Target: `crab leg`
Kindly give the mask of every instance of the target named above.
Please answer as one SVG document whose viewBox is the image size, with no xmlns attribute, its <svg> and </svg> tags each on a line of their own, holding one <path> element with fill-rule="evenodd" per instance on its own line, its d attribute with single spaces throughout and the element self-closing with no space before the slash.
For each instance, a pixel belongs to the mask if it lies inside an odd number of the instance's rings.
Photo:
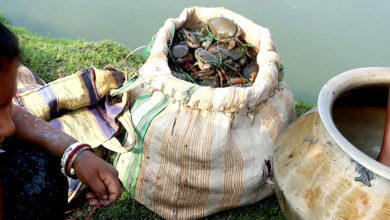
<svg viewBox="0 0 390 220">
<path fill-rule="evenodd" d="M 238 70 L 228 64 L 225 64 L 223 65 L 227 67 L 236 73 L 242 78 L 244 78 Z"/>
<path fill-rule="evenodd" d="M 250 55 L 247 47 L 241 40 L 237 39 L 237 41 L 240 45 L 240 46 L 244 48 L 244 51 L 247 56 L 253 59 L 254 58 Z"/>
<path fill-rule="evenodd" d="M 224 69 L 221 69 L 221 71 L 224 77 L 225 76 L 226 77 L 228 84 L 229 86 L 231 82 L 230 76 L 229 78 L 228 74 L 227 76 Z"/>
<path fill-rule="evenodd" d="M 217 72 L 220 78 L 220 87 L 223 87 L 223 78 L 222 74 L 220 70 L 217 70 Z"/>
<path fill-rule="evenodd" d="M 206 69 L 207 70 L 202 70 L 198 72 L 201 73 L 206 76 L 210 76 L 216 72 L 214 70 Z"/>
</svg>

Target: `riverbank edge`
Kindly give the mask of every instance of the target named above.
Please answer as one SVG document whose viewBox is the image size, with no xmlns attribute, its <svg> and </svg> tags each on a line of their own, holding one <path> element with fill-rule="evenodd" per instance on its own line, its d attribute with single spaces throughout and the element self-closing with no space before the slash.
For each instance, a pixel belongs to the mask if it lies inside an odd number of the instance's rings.
<svg viewBox="0 0 390 220">
<path fill-rule="evenodd" d="M 50 82 L 59 78 L 64 77 L 87 67 L 94 66 L 97 68 L 102 68 L 107 65 L 111 64 L 128 73 L 136 71 L 145 61 L 145 57 L 137 54 L 131 56 L 125 64 L 122 59 L 130 52 L 130 49 L 118 43 L 108 40 L 94 42 L 82 40 L 71 40 L 67 39 L 46 37 L 33 33 L 22 27 L 16 27 L 0 13 L 0 23 L 4 24 L 13 32 L 17 35 L 21 49 L 23 53 L 22 63 L 38 74 L 45 82 Z M 219 213 L 213 216 L 207 217 L 204 219 L 250 219 L 254 218 L 259 219 L 284 219 L 275 196 L 266 199 L 252 205 Z M 157 219 L 158 216 L 133 200 L 128 193 L 124 192 L 116 204 L 108 208 L 100 209 L 94 214 L 94 218 L 99 219 L 129 219 L 136 218 Z M 305 101 L 295 100 L 297 117 L 316 105 Z M 91 210 L 91 207 L 83 206 L 77 214 L 80 218 L 86 217 Z"/>
</svg>

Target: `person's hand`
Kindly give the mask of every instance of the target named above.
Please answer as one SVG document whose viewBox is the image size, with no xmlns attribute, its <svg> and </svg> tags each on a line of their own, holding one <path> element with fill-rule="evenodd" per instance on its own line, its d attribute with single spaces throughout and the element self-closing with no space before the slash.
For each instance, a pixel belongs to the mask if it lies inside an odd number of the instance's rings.
<svg viewBox="0 0 390 220">
<path fill-rule="evenodd" d="M 99 201 L 103 201 L 103 204 L 106 206 L 113 204 L 119 198 L 121 191 L 120 184 L 118 178 L 118 172 L 110 165 L 90 151 L 84 151 L 79 155 L 78 155 L 73 164 L 77 177 L 85 184 L 91 188 L 93 192 L 89 192 L 86 196 L 89 201 L 89 205 L 97 205 Z"/>
</svg>

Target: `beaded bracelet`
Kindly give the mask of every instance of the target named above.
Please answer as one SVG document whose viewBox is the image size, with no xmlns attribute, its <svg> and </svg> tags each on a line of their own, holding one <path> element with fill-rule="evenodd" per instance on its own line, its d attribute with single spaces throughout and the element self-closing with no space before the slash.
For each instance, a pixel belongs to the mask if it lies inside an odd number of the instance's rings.
<svg viewBox="0 0 390 220">
<path fill-rule="evenodd" d="M 68 147 L 65 151 L 62 157 L 61 162 L 61 171 L 64 175 L 72 178 L 76 178 L 76 176 L 75 176 L 73 171 L 73 174 L 71 170 L 73 167 L 73 163 L 77 156 L 82 152 L 86 150 L 91 150 L 92 148 L 87 144 L 79 142 L 76 142 Z"/>
</svg>

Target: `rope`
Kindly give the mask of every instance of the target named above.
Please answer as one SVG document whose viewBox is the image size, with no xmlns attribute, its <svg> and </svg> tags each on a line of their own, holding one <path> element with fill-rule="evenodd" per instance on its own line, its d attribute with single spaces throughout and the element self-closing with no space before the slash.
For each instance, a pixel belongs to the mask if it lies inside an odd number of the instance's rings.
<svg viewBox="0 0 390 220">
<path fill-rule="evenodd" d="M 195 84 L 196 84 L 196 83 L 189 74 L 184 71 L 180 66 L 175 63 L 177 62 L 175 62 L 171 52 L 171 47 L 173 43 L 173 40 L 175 36 L 175 32 L 176 28 L 175 24 L 172 20 L 173 28 L 174 26 L 172 36 L 169 44 L 168 45 L 168 53 L 171 58 L 174 62 L 179 68 L 180 72 L 185 74 L 189 80 Z"/>
<path fill-rule="evenodd" d="M 82 197 L 81 197 L 76 201 L 76 205 L 75 209 L 71 210 L 66 212 L 65 214 L 70 214 L 68 213 L 74 212 L 72 219 L 66 219 L 69 220 L 77 220 L 77 211 L 79 207 L 79 205 L 82 199 Z M 86 220 L 89 220 L 96 211 L 97 209 L 103 205 L 103 201 L 102 201 L 98 203 L 86 218 Z"/>
<path fill-rule="evenodd" d="M 183 92 L 183 96 L 185 97 L 183 99 L 186 103 L 190 97 L 195 91 L 195 86 L 191 86 L 189 89 Z"/>
<path fill-rule="evenodd" d="M 195 84 L 197 84 L 193 78 L 179 66 L 179 68 L 180 72 L 184 73 L 190 81 L 194 83 Z"/>
<path fill-rule="evenodd" d="M 223 62 L 222 56 L 220 52 L 219 46 L 219 42 L 220 40 L 214 37 L 212 33 L 209 29 L 208 24 L 206 23 L 207 37 L 204 38 L 204 39 L 208 39 L 206 38 L 209 37 L 213 39 L 211 40 L 215 40 L 217 44 L 217 49 L 219 57 L 219 61 L 218 62 L 212 61 L 206 61 L 206 63 L 217 63 L 217 68 L 219 68 L 222 64 L 222 60 Z M 202 30 L 202 32 L 204 28 L 203 26 Z"/>
<path fill-rule="evenodd" d="M 199 33 L 200 34 L 202 34 L 204 30 L 204 28 L 203 26 Z"/>
<path fill-rule="evenodd" d="M 170 42 L 168 46 L 168 52 L 169 56 L 173 59 L 171 60 L 174 60 L 172 55 L 171 52 L 171 47 L 173 43 L 173 41 L 175 34 L 176 27 L 174 22 L 172 20 L 173 27 L 173 31 L 172 36 Z"/>
<path fill-rule="evenodd" d="M 144 46 L 141 46 L 137 48 L 132 51 L 124 58 L 123 62 L 126 63 L 127 59 L 136 52 L 147 47 L 148 46 L 142 45 Z"/>
<path fill-rule="evenodd" d="M 214 40 L 219 41 L 219 39 L 215 38 L 212 33 L 209 29 L 207 22 L 206 24 L 206 29 L 208 33 L 208 36 L 212 38 Z"/>
<path fill-rule="evenodd" d="M 217 49 L 218 53 L 220 60 L 219 58 L 219 63 L 217 64 L 217 68 L 219 68 L 222 64 L 222 59 L 223 61 L 222 56 L 220 53 L 219 45 L 219 41 L 217 41 Z"/>
<path fill-rule="evenodd" d="M 73 214 L 72 219 L 65 219 L 68 220 L 77 220 L 77 212 L 80 204 L 83 198 L 80 196 L 76 201 L 75 206 L 73 210 L 68 210 L 70 211 L 65 212 L 66 215 L 73 212 Z"/>
<path fill-rule="evenodd" d="M 280 61 L 280 66 L 282 77 L 283 80 L 284 78 L 285 73 L 284 70 L 284 62 L 282 61 Z"/>
<path fill-rule="evenodd" d="M 147 45 L 144 51 L 144 54 L 147 58 L 150 54 L 151 49 L 156 37 L 156 35 L 154 35 L 151 40 Z"/>
<path fill-rule="evenodd" d="M 87 217 L 86 220 L 89 220 L 97 209 L 103 205 L 103 201 L 102 201 L 98 203 L 99 204 L 94 207 L 94 208 Z"/>
<path fill-rule="evenodd" d="M 110 92 L 110 96 L 116 96 L 120 94 L 122 92 L 138 79 L 138 76 L 136 75 L 134 75 L 129 81 L 124 84 L 123 85 L 123 86 L 115 90 L 113 90 Z"/>
</svg>

